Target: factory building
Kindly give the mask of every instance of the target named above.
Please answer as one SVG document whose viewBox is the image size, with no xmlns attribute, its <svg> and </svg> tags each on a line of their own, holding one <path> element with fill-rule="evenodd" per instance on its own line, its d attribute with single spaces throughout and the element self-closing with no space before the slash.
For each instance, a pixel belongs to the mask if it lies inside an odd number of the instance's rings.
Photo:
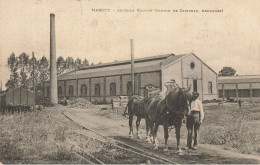
<svg viewBox="0 0 260 165">
<path fill-rule="evenodd" d="M 228 76 L 218 77 L 218 93 L 219 93 L 218 97 L 221 99 L 230 100 L 228 99 L 233 99 L 237 100 L 237 99 L 241 98 L 245 100 L 260 100 L 260 75 L 243 75 L 239 76 Z"/>
<path fill-rule="evenodd" d="M 134 94 L 136 95 L 147 96 L 148 91 L 146 90 L 146 86 L 151 85 L 163 91 L 161 92 L 166 92 L 166 88 L 163 84 L 173 79 L 174 79 L 179 86 L 187 88 L 191 86 L 191 91 L 199 91 L 201 100 L 210 100 L 217 99 L 218 94 L 217 87 L 217 74 L 198 57 L 194 53 L 189 54 L 179 55 L 169 54 L 136 59 L 134 61 Z M 84 98 L 92 102 L 105 103 L 110 103 L 113 98 L 120 96 L 132 96 L 131 69 L 131 63 L 130 59 L 125 61 L 121 61 L 88 66 L 81 66 L 76 70 L 68 72 L 58 76 L 58 97 L 61 98 L 66 97 L 71 98 L 75 98 L 79 97 Z M 50 83 L 48 81 L 44 83 L 44 97 L 50 97 Z"/>
</svg>

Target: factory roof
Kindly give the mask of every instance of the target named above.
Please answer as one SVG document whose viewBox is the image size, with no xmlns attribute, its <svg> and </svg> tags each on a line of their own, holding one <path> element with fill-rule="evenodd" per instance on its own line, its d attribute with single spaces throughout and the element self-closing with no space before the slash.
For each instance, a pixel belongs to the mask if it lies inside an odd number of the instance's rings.
<svg viewBox="0 0 260 165">
<path fill-rule="evenodd" d="M 239 75 L 235 76 L 224 76 L 218 77 L 218 83 L 227 83 L 225 84 L 231 83 L 229 84 L 236 83 L 249 83 L 260 82 L 260 75 Z"/>
<path fill-rule="evenodd" d="M 104 76 L 109 76 L 127 74 L 131 74 L 131 60 L 127 60 L 123 61 L 120 61 L 88 66 L 81 66 L 76 70 L 71 71 L 58 76 L 58 80 L 63 80 L 81 78 L 99 77 Z M 160 71 L 161 67 L 163 61 L 167 60 L 170 57 L 175 57 L 175 55 L 173 54 L 165 54 L 167 55 L 152 56 L 143 58 L 135 59 L 134 64 L 135 69 L 135 73 L 146 72 Z M 179 58 L 175 58 L 176 60 Z"/>
<path fill-rule="evenodd" d="M 58 76 L 58 80 L 80 79 L 81 78 L 90 78 L 106 76 L 111 76 L 127 74 L 131 74 L 131 60 L 123 60 L 125 61 L 121 61 L 106 63 L 101 64 L 86 66 L 79 66 L 78 69 L 73 70 L 62 74 Z M 196 57 L 201 61 L 195 54 L 191 53 L 187 54 L 177 55 L 172 54 L 168 54 L 156 56 L 152 56 L 143 58 L 139 58 L 134 60 L 134 67 L 135 73 L 139 73 L 159 71 L 163 68 L 175 63 L 186 57 L 190 55 L 194 55 Z M 210 68 L 215 74 L 214 70 L 212 70 L 209 66 L 209 70 Z M 203 61 L 202 62 L 208 67 Z"/>
</svg>

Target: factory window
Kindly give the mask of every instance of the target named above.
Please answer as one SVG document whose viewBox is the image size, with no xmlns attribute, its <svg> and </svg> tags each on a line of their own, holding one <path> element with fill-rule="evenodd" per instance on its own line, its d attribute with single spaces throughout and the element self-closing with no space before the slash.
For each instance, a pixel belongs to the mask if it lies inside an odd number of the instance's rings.
<svg viewBox="0 0 260 165">
<path fill-rule="evenodd" d="M 62 95 L 62 87 L 60 85 L 58 88 L 58 97 L 61 97 Z"/>
<path fill-rule="evenodd" d="M 213 93 L 212 88 L 212 82 L 208 82 L 208 94 L 212 94 Z"/>
<path fill-rule="evenodd" d="M 250 90 L 248 89 L 238 89 L 238 97 L 250 97 Z"/>
<path fill-rule="evenodd" d="M 252 96 L 255 97 L 260 97 L 260 89 L 253 89 L 252 92 Z"/>
<path fill-rule="evenodd" d="M 116 84 L 115 83 L 111 83 L 110 86 L 110 96 L 115 96 L 116 94 Z"/>
<path fill-rule="evenodd" d="M 195 63 L 193 62 L 190 63 L 190 68 L 193 69 L 195 68 Z"/>
<path fill-rule="evenodd" d="M 69 85 L 69 97 L 73 97 L 73 86 L 71 85 Z"/>
<path fill-rule="evenodd" d="M 84 96 L 82 97 L 87 96 L 87 86 L 84 84 L 85 85 L 81 85 L 81 96 Z"/>
<path fill-rule="evenodd" d="M 223 91 L 222 90 L 218 90 L 219 98 L 222 98 L 223 96 Z"/>
<path fill-rule="evenodd" d="M 132 82 L 130 80 L 127 84 L 127 95 L 131 96 L 132 94 Z"/>
<path fill-rule="evenodd" d="M 100 84 L 95 84 L 95 96 L 100 96 Z"/>
</svg>

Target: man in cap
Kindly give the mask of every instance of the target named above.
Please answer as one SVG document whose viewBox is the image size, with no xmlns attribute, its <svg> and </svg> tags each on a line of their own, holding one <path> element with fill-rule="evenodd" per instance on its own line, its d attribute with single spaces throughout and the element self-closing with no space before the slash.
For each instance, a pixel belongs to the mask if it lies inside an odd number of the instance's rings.
<svg viewBox="0 0 260 165">
<path fill-rule="evenodd" d="M 203 106 L 201 102 L 198 98 L 199 97 L 199 93 L 195 91 L 194 93 L 193 91 L 193 100 L 192 100 L 190 109 L 187 116 L 187 120 L 186 124 L 188 131 L 187 143 L 187 147 L 188 149 L 192 149 L 196 150 L 197 148 L 199 136 L 199 131 L 200 125 L 201 125 L 204 118 L 204 113 Z M 192 145 L 192 140 L 193 128 L 194 130 L 194 139 L 193 148 Z"/>
<path fill-rule="evenodd" d="M 174 79 L 171 79 L 170 82 L 167 82 L 164 84 L 167 88 L 167 90 L 165 95 L 169 95 L 168 94 L 171 90 L 172 89 L 179 87 L 178 86 Z"/>
</svg>

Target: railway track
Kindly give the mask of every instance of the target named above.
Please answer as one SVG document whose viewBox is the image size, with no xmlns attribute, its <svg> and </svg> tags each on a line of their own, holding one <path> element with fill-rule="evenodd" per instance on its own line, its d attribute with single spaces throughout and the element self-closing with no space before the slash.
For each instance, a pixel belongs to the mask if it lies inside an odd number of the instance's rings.
<svg viewBox="0 0 260 165">
<path fill-rule="evenodd" d="M 101 139 L 96 137 L 94 137 L 82 132 L 74 132 L 84 137 L 98 141 L 101 143 L 104 143 L 104 140 L 109 142 L 113 147 L 113 148 L 117 148 L 117 149 L 122 151 L 126 154 L 135 155 L 142 158 L 143 159 L 151 161 L 154 164 L 177 164 L 177 163 L 162 157 L 153 153 L 147 152 L 140 149 L 131 145 L 127 144 L 126 143 L 104 135 L 103 134 L 98 132 L 79 123 L 73 120 L 67 115 L 64 112 L 63 115 L 67 117 L 67 118 L 86 130 L 99 136 L 100 137 L 102 137 L 103 140 L 99 140 Z M 100 160 L 93 155 L 91 155 L 87 153 L 81 152 L 75 153 L 75 154 L 82 159 L 86 159 L 87 163 L 94 164 L 106 164 Z"/>
</svg>

